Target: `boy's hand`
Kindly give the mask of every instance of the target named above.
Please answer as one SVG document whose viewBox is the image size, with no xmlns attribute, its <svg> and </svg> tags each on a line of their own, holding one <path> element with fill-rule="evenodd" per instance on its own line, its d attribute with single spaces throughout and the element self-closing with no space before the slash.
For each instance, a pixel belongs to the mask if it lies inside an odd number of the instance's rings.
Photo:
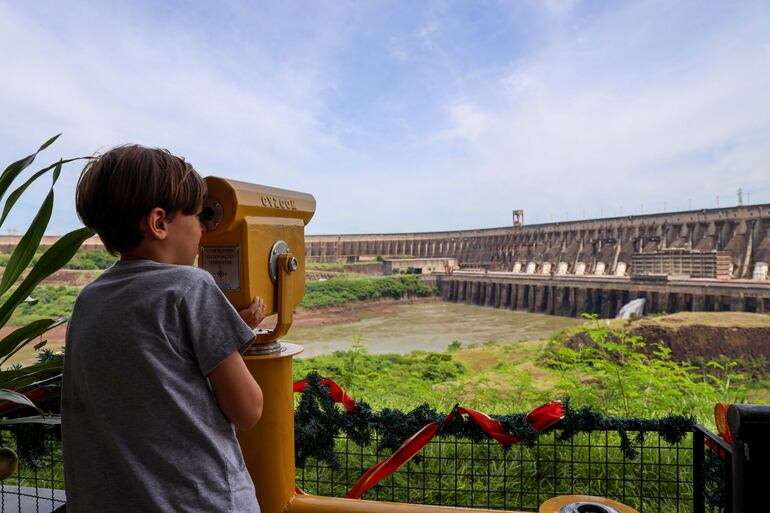
<svg viewBox="0 0 770 513">
<path fill-rule="evenodd" d="M 265 317 L 264 313 L 265 311 L 265 304 L 261 297 L 257 296 L 248 307 L 238 312 L 243 321 L 253 329 L 255 329 L 262 321 Z"/>
</svg>

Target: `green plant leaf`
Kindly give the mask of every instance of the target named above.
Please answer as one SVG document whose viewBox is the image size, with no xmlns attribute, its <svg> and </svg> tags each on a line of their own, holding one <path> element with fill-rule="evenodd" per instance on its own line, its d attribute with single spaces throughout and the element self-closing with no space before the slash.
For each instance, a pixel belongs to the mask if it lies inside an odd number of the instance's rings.
<svg viewBox="0 0 770 513">
<path fill-rule="evenodd" d="M 46 415 L 38 415 L 34 416 L 17 418 L 0 420 L 0 425 L 30 424 L 61 425 L 61 415 L 55 414 L 48 414 Z"/>
<path fill-rule="evenodd" d="M 51 187 L 49 192 L 29 227 L 17 245 L 8 262 L 0 282 L 0 295 L 4 294 L 16 281 L 33 258 L 48 225 L 53 210 L 54 192 L 53 188 L 60 175 L 61 161 L 55 167 Z"/>
<path fill-rule="evenodd" d="M 14 403 L 32 407 L 42 414 L 42 410 L 37 407 L 31 400 L 24 395 L 15 391 L 7 389 L 0 389 L 0 400 L 10 401 Z"/>
<path fill-rule="evenodd" d="M 84 241 L 93 235 L 93 231 L 87 228 L 83 228 L 73 231 L 63 236 L 43 254 L 22 282 L 13 292 L 10 296 L 0 307 L 0 326 L 4 326 L 17 306 L 31 293 L 38 283 L 60 268 L 69 261 Z"/>
<path fill-rule="evenodd" d="M 53 143 L 62 134 L 58 134 L 51 138 L 41 145 L 36 152 L 9 165 L 0 176 L 0 198 L 1 200 L 7 190 L 19 174 L 27 167 L 32 164 L 37 154 L 45 149 Z"/>
<path fill-rule="evenodd" d="M 34 388 L 44 384 L 48 385 L 59 381 L 62 373 L 62 364 L 61 360 L 52 360 L 44 362 L 40 362 L 17 369 L 11 369 L 0 371 L 0 388 L 19 390 Z"/>
<path fill-rule="evenodd" d="M 57 320 L 51 319 L 39 319 L 15 330 L 0 341 L 0 366 L 28 343 L 49 330 L 66 322 L 66 318 Z"/>
<path fill-rule="evenodd" d="M 60 166 L 67 163 L 79 160 L 89 159 L 91 157 L 77 157 L 79 158 L 66 159 L 50 165 L 40 170 L 31 177 L 23 184 L 10 194 L 7 199 L 0 220 L 0 227 L 4 223 L 10 211 L 18 199 L 25 191 L 29 186 L 41 176 L 57 166 Z"/>
</svg>

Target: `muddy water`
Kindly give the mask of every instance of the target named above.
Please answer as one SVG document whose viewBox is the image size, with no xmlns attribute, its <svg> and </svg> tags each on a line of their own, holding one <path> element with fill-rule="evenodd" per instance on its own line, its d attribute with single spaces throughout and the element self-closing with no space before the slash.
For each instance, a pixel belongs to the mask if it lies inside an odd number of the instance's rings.
<svg viewBox="0 0 770 513">
<path fill-rule="evenodd" d="M 350 348 L 358 337 L 370 353 L 407 353 L 414 350 L 435 351 L 445 351 L 452 341 L 460 341 L 463 345 L 480 344 L 489 341 L 505 343 L 546 338 L 566 327 L 582 323 L 581 319 L 517 312 L 469 305 L 432 301 L 419 303 L 399 303 L 371 305 L 371 308 L 351 308 L 343 314 L 339 311 L 327 314 L 332 324 L 313 325 L 324 317 L 324 312 L 311 314 L 314 318 L 308 326 L 295 325 L 283 340 L 303 345 L 306 350 L 299 356 L 312 356 Z M 36 362 L 36 354 L 31 343 L 5 364 L 21 363 L 27 365 Z M 63 325 L 47 334 L 48 348 L 57 351 L 62 349 L 65 329 Z M 345 321 L 336 323 L 341 318 Z M 11 328 L 4 328 L 10 333 Z"/>
<path fill-rule="evenodd" d="M 385 312 L 365 311 L 355 314 L 357 320 L 348 323 L 316 326 L 294 326 L 284 341 L 302 344 L 306 348 L 301 356 L 307 357 L 350 348 L 358 337 L 370 353 L 406 353 L 414 350 L 445 351 L 450 343 L 456 340 L 464 345 L 479 344 L 489 341 L 505 343 L 546 338 L 564 328 L 580 324 L 581 319 L 518 312 L 461 304 L 438 302 L 394 305 Z"/>
</svg>

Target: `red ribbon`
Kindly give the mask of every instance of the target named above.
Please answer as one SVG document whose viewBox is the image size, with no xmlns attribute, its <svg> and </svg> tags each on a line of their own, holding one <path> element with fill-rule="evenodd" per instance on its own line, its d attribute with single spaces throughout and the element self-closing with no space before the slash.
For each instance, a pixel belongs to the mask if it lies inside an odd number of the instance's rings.
<svg viewBox="0 0 770 513">
<path fill-rule="evenodd" d="M 365 492 L 409 461 L 426 445 L 433 439 L 439 428 L 439 422 L 431 422 L 422 428 L 402 443 L 400 447 L 389 456 L 376 464 L 364 473 L 347 495 L 347 498 L 358 499 L 362 497 Z M 512 435 L 499 423 L 484 413 L 458 406 L 443 420 L 444 424 L 452 421 L 456 415 L 466 415 L 488 435 L 506 447 L 521 442 L 524 438 Z M 564 404 L 560 401 L 556 401 L 537 408 L 527 415 L 526 422 L 538 432 L 541 432 L 563 418 L 565 414 Z M 324 378 L 321 383 L 328 386 L 335 402 L 342 403 L 348 412 L 354 411 L 356 405 L 355 401 L 340 387 L 334 381 Z M 307 380 L 303 380 L 294 384 L 294 392 L 301 392 L 307 384 Z M 297 493 L 303 493 L 299 488 L 294 488 Z"/>
<path fill-rule="evenodd" d="M 732 446 L 732 436 L 729 425 L 727 421 L 727 411 L 729 407 L 729 404 L 723 403 L 717 403 L 714 410 L 715 422 L 719 436 L 726 442 Z M 704 440 L 705 445 L 715 452 L 721 460 L 725 460 L 726 456 L 724 449 L 715 442 L 707 437 Z"/>
<path fill-rule="evenodd" d="M 715 406 L 715 423 L 719 434 L 728 444 L 732 444 L 732 435 L 727 419 L 727 412 L 729 408 L 729 404 L 723 403 L 717 403 Z"/>
<path fill-rule="evenodd" d="M 365 492 L 409 461 L 435 436 L 439 426 L 438 422 L 431 422 L 419 430 L 404 442 L 393 454 L 379 462 L 369 469 L 355 484 L 346 497 L 352 499 L 360 499 Z"/>
<path fill-rule="evenodd" d="M 342 403 L 345 408 L 349 413 L 355 410 L 357 406 L 355 400 L 350 397 L 337 383 L 330 379 L 323 378 L 321 383 L 329 388 L 330 394 L 333 400 L 337 403 Z M 293 388 L 294 393 L 302 392 L 308 383 L 308 380 L 300 380 L 302 381 L 295 382 Z"/>
</svg>

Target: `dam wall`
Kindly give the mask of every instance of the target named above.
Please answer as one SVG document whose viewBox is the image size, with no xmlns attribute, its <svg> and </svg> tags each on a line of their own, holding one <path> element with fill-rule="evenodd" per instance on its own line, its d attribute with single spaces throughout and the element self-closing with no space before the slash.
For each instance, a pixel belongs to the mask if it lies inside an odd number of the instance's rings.
<svg viewBox="0 0 770 513">
<path fill-rule="evenodd" d="M 636 298 L 646 298 L 644 313 L 673 313 L 683 311 L 740 311 L 762 313 L 770 313 L 770 282 L 765 283 L 710 280 L 677 280 L 660 283 L 635 282 L 628 279 L 611 277 L 595 278 L 522 276 L 508 273 L 467 273 L 463 272 L 450 275 L 437 275 L 434 282 L 444 300 L 454 302 L 529 312 L 575 317 L 584 313 L 595 314 L 603 318 L 614 318 L 623 305 Z"/>
<path fill-rule="evenodd" d="M 670 250 L 685 250 L 704 253 L 725 251 L 729 258 L 730 277 L 767 280 L 770 261 L 770 204 L 757 205 L 565 222 L 456 231 L 384 234 L 335 235 L 306 235 L 305 252 L 309 261 L 338 260 L 359 256 L 402 256 L 420 258 L 457 258 L 461 268 L 476 268 L 497 271 L 514 271 L 529 274 L 589 275 L 633 275 L 632 256 L 638 253 L 652 253 Z"/>
</svg>

